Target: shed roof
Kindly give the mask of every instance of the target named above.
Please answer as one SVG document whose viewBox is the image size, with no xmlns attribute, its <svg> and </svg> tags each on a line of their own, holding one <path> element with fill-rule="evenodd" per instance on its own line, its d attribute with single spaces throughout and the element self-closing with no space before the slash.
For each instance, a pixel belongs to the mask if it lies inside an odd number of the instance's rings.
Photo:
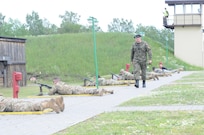
<svg viewBox="0 0 204 135">
<path fill-rule="evenodd" d="M 25 43 L 26 39 L 22 38 L 6 37 L 0 36 L 0 41 L 14 42 L 18 42 Z"/>
<path fill-rule="evenodd" d="M 204 4 L 204 0 L 165 0 L 165 3 L 169 5 L 173 5 L 186 4 Z"/>
</svg>

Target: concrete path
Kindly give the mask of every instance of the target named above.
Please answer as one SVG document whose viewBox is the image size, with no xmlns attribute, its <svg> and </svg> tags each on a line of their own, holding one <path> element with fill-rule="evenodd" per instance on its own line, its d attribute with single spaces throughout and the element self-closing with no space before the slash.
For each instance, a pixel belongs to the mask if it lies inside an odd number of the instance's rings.
<svg viewBox="0 0 204 135">
<path fill-rule="evenodd" d="M 1 126 L 0 134 L 3 135 L 50 135 L 64 129 L 77 123 L 81 122 L 99 114 L 104 112 L 126 110 L 126 111 L 145 110 L 145 111 L 156 110 L 203 110 L 204 106 L 163 106 L 133 107 L 116 107 L 120 104 L 132 98 L 150 93 L 150 91 L 163 85 L 170 83 L 183 77 L 189 75 L 194 72 L 188 72 L 184 71 L 179 74 L 174 74 L 170 77 L 164 77 L 157 81 L 147 81 L 147 88 L 142 88 L 136 89 L 133 85 L 129 86 L 115 86 L 103 87 L 110 90 L 112 89 L 114 90 L 114 94 L 102 96 L 101 97 L 97 96 L 64 96 L 64 99 L 66 107 L 64 112 L 57 114 L 53 112 L 47 114 L 37 115 L 0 115 L 0 128 Z M 35 100 L 43 100 L 43 98 L 38 99 L 32 99 Z"/>
</svg>

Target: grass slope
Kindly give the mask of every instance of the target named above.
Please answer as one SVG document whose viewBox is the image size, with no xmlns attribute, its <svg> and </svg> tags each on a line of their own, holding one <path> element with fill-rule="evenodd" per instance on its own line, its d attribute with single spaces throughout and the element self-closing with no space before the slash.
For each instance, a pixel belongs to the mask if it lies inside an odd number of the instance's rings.
<svg viewBox="0 0 204 135">
<path fill-rule="evenodd" d="M 92 33 L 79 33 L 75 34 L 65 34 L 44 36 L 30 37 L 24 37 L 27 39 L 26 44 L 26 69 L 28 73 L 35 74 L 41 73 L 41 78 L 45 78 L 49 80 L 54 76 L 59 76 L 65 81 L 73 82 L 82 81 L 84 76 L 85 77 L 95 76 L 95 69 L 94 52 L 93 37 Z M 130 63 L 130 52 L 131 46 L 134 41 L 132 34 L 124 33 L 96 33 L 96 51 L 97 55 L 98 71 L 100 75 L 106 75 L 111 73 L 109 72 L 119 73 L 120 69 L 125 68 L 125 64 Z M 157 66 L 160 61 L 164 62 L 164 64 L 170 68 L 185 67 L 185 70 L 200 70 L 200 68 L 192 66 L 176 58 L 168 51 L 168 64 L 166 61 L 167 52 L 166 49 L 161 47 L 161 44 L 148 38 L 149 37 L 144 37 L 143 40 L 147 41 L 152 48 L 153 56 L 153 62 L 152 66 Z M 132 67 L 129 69 L 132 70 Z"/>
</svg>

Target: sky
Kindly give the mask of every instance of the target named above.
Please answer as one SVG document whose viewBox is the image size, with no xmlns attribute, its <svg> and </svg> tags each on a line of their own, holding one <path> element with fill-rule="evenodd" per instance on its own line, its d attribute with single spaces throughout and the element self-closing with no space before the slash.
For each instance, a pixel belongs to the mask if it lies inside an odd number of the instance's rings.
<svg viewBox="0 0 204 135">
<path fill-rule="evenodd" d="M 22 23 L 26 23 L 26 16 L 27 14 L 31 15 L 32 11 L 37 12 L 41 20 L 45 18 L 52 24 L 59 26 L 62 20 L 58 15 L 64 15 L 66 10 L 67 11 L 76 13 L 81 16 L 79 23 L 83 25 L 87 25 L 90 23 L 86 20 L 91 16 L 95 17 L 98 21 L 98 26 L 100 26 L 103 31 L 107 31 L 109 23 L 110 25 L 113 21 L 113 18 L 126 19 L 129 21 L 132 20 L 134 27 L 138 24 L 142 24 L 144 26 L 154 26 L 159 29 L 163 29 L 162 19 L 163 13 L 165 6 L 168 10 L 168 5 L 165 4 L 165 0 L 0 0 L 1 4 L 0 5 L 0 13 L 7 17 L 5 18 L 6 22 L 9 18 L 17 19 Z"/>
</svg>

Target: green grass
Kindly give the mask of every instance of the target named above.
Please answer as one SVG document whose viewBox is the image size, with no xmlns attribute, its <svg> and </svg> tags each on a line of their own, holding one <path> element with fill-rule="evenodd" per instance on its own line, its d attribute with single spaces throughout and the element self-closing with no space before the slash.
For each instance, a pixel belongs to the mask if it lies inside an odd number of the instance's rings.
<svg viewBox="0 0 204 135">
<path fill-rule="evenodd" d="M 40 90 L 38 85 L 31 85 L 33 86 L 20 87 L 19 90 L 18 94 L 18 98 L 28 98 L 30 96 L 37 96 L 35 95 L 39 94 Z M 13 88 L 1 88 L 0 91 L 1 94 L 3 94 L 3 96 L 8 97 L 13 97 Z M 44 94 L 46 94 L 48 91 L 48 89 L 44 88 L 43 89 Z"/>
<path fill-rule="evenodd" d="M 203 105 L 204 103 L 204 90 L 203 92 L 204 84 L 204 77 L 203 79 L 204 72 L 202 71 L 201 71 L 188 76 L 183 78 L 179 80 L 174 82 L 167 85 L 165 85 L 153 90 L 149 96 L 145 96 L 132 99 L 120 105 L 123 106 L 137 106 L 156 105 Z"/>
<path fill-rule="evenodd" d="M 172 111 L 174 112 L 166 111 L 152 111 L 148 112 L 138 111 L 133 112 L 120 112 L 104 113 L 98 116 L 92 118 L 81 123 L 75 125 L 65 130 L 59 132 L 53 135 L 202 135 L 204 128 L 203 129 L 204 123 L 204 115 L 203 111 Z"/>
</svg>

